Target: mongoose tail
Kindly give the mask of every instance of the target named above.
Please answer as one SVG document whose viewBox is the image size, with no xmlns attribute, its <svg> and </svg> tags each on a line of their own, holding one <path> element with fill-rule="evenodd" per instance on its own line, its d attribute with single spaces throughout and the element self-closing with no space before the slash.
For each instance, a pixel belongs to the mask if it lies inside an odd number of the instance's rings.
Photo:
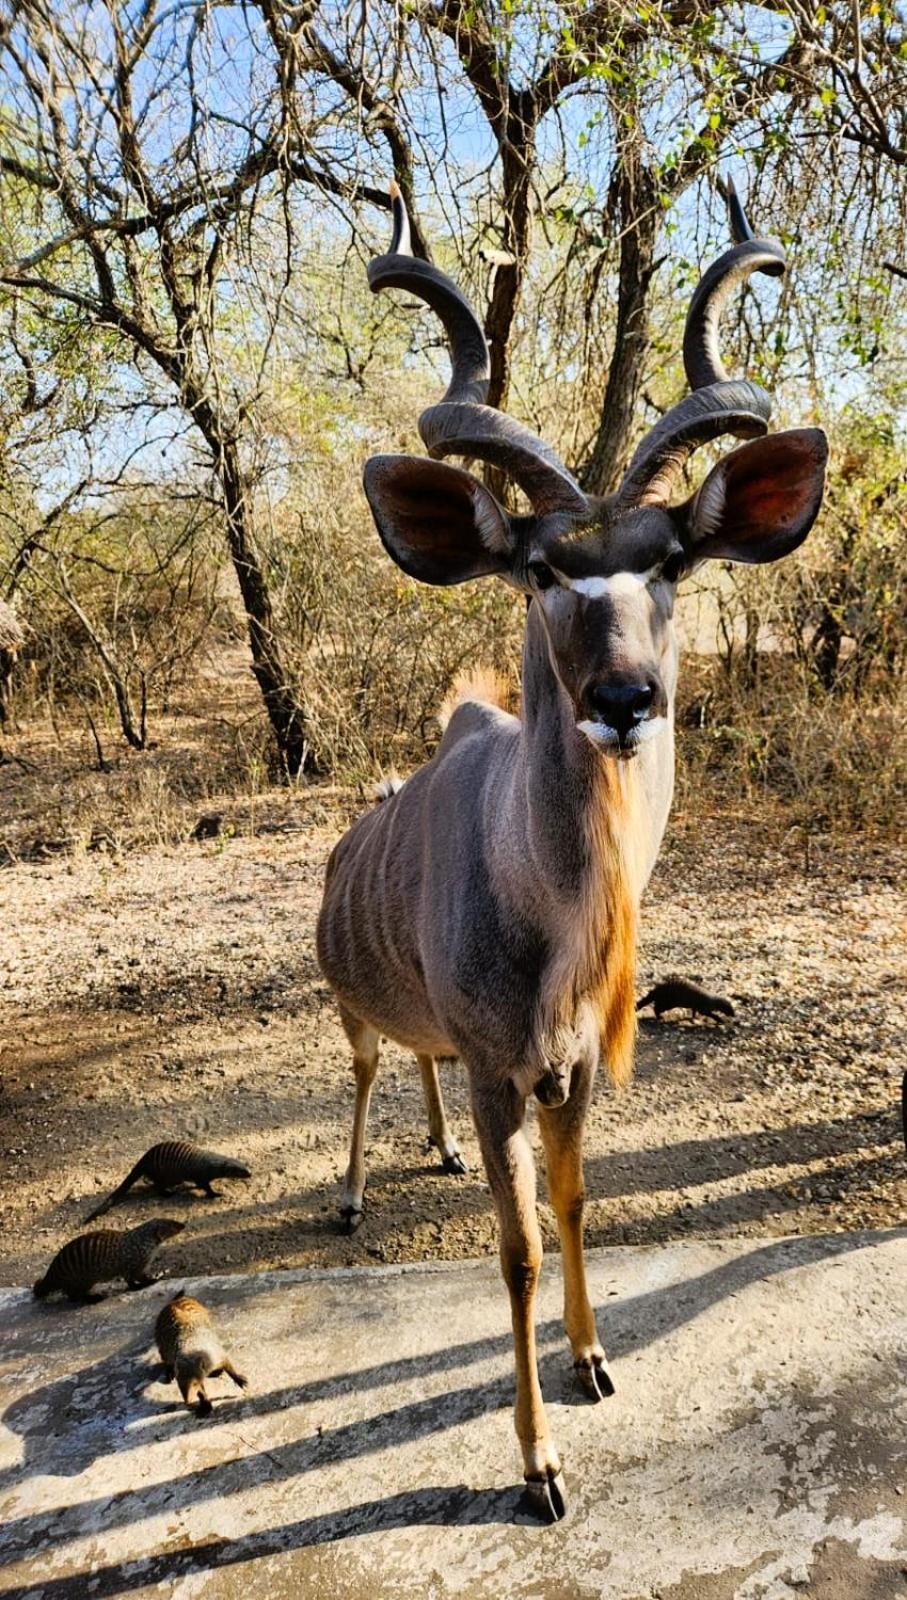
<svg viewBox="0 0 907 1600">
<path fill-rule="evenodd" d="M 119 1200 L 123 1198 L 144 1173 L 145 1155 L 136 1164 L 120 1185 L 97 1207 L 85 1218 L 86 1223 L 91 1223 L 107 1213 Z"/>
</svg>

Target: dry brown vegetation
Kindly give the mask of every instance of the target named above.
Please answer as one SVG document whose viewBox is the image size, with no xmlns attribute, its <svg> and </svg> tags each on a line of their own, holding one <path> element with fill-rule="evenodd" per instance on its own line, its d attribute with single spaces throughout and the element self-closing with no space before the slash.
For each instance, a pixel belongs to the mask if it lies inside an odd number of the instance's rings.
<svg viewBox="0 0 907 1600">
<path fill-rule="evenodd" d="M 595 494 L 614 487 L 639 437 L 682 391 L 681 320 L 701 267 L 727 240 L 722 171 L 734 165 L 758 229 L 782 238 L 792 269 L 777 288 L 760 281 L 738 297 L 723 334 L 731 370 L 751 373 L 774 395 L 779 422 L 821 421 L 834 435 L 833 477 L 824 523 L 801 560 L 769 578 L 732 577 L 718 589 L 709 631 L 718 659 L 698 664 L 689 712 L 696 775 L 732 795 L 760 787 L 795 806 L 799 819 L 890 822 L 903 774 L 905 491 L 902 467 L 907 144 L 904 16 L 886 7 L 856 10 L 845 0 L 814 9 L 722 0 L 700 11 L 665 0 L 638 15 L 593 5 L 415 5 L 383 0 L 364 8 L 195 3 L 159 10 L 0 1 L 0 50 L 7 90 L 0 116 L 0 593 L 32 631 L 18 668 L 0 660 L 0 715 L 88 727 L 100 765 L 120 736 L 136 751 L 162 738 L 169 707 L 211 650 L 244 639 L 268 726 L 249 756 L 280 777 L 362 778 L 378 761 L 420 759 L 432 746 L 434 709 L 459 664 L 480 656 L 513 670 L 519 606 L 491 585 L 453 596 L 418 594 L 382 560 L 355 484 L 367 453 L 415 447 L 415 419 L 446 381 L 432 317 L 398 297 L 370 297 L 364 260 L 387 243 L 390 171 L 407 199 L 416 251 L 452 269 L 474 297 L 490 344 L 489 400 L 533 424 Z M 863 740 L 886 758 L 882 780 L 864 785 Z"/>
<path fill-rule="evenodd" d="M 858 826 L 897 830 L 907 784 L 907 716 L 905 710 L 907 492 L 889 508 L 887 528 L 869 519 L 860 537 L 886 571 L 867 578 L 865 603 L 842 599 L 837 665 L 826 683 L 817 664 L 831 559 L 838 557 L 826 530 L 835 513 L 784 571 L 695 577 L 680 610 L 685 652 L 678 703 L 678 802 L 687 811 L 770 810 L 806 832 Z M 264 808 L 281 809 L 267 724 L 249 669 L 238 605 L 210 546 L 185 593 L 168 585 L 158 613 L 153 594 L 142 596 L 142 632 L 130 614 L 130 685 L 137 684 L 147 730 L 140 749 L 125 742 L 108 677 L 65 603 L 50 595 L 33 613 L 33 625 L 14 669 L 0 744 L 3 769 L 2 839 L 8 856 L 46 849 L 90 847 L 104 838 L 117 847 L 186 838 L 208 803 L 254 822 Z M 459 591 L 427 590 L 402 577 L 382 553 L 359 494 L 341 495 L 342 468 L 334 463 L 308 480 L 305 512 L 283 506 L 281 539 L 294 670 L 309 686 L 309 730 L 318 762 L 335 786 L 366 794 L 382 768 L 408 769 L 429 756 L 438 738 L 437 710 L 458 671 L 479 662 L 493 665 L 517 687 L 523 603 L 502 586 L 477 584 Z M 111 637 L 102 594 L 93 614 Z"/>
</svg>

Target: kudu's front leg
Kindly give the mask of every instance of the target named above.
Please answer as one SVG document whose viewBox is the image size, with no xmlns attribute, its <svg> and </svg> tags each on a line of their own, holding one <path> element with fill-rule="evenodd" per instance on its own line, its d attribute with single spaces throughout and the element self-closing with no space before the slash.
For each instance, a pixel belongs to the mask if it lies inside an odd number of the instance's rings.
<svg viewBox="0 0 907 1600">
<path fill-rule="evenodd" d="M 536 1511 L 547 1520 L 558 1520 L 564 1515 L 566 1500 L 559 1459 L 551 1439 L 538 1376 L 535 1328 L 535 1294 L 542 1261 L 542 1246 L 536 1211 L 535 1169 L 531 1149 L 524 1131 L 525 1102 L 510 1082 L 485 1085 L 472 1081 L 473 1114 L 499 1222 L 501 1265 L 510 1296 L 515 1352 L 516 1376 L 515 1427 L 522 1451 L 527 1490 Z"/>
<path fill-rule="evenodd" d="M 538 1119 L 545 1152 L 550 1199 L 556 1214 L 561 1245 L 564 1286 L 564 1325 L 572 1348 L 576 1373 L 585 1391 L 595 1400 L 612 1395 L 615 1389 L 607 1368 L 605 1353 L 597 1334 L 594 1312 L 588 1295 L 583 1250 L 583 1217 L 585 1193 L 582 1165 L 582 1136 L 594 1078 L 594 1064 L 580 1062 L 574 1067 L 569 1097 L 563 1105 L 549 1109 L 539 1106 Z"/>
</svg>

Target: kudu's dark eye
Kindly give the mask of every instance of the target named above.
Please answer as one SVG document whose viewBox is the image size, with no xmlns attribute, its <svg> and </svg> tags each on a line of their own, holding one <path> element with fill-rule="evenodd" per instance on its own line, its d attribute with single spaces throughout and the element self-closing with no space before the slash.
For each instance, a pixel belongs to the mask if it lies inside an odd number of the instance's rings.
<svg viewBox="0 0 907 1600">
<path fill-rule="evenodd" d="M 540 560 L 533 560 L 528 563 L 528 572 L 535 587 L 541 590 L 547 589 L 555 583 L 555 577 L 553 571 L 546 563 Z"/>
<path fill-rule="evenodd" d="M 675 551 L 667 558 L 662 567 L 661 572 L 661 577 L 671 584 L 678 582 L 683 573 L 686 565 L 686 559 L 683 551 Z"/>
</svg>

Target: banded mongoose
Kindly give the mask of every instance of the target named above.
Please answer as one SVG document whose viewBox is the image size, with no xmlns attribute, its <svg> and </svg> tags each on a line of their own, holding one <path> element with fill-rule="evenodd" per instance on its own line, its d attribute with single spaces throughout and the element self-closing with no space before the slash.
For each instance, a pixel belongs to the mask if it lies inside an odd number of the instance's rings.
<svg viewBox="0 0 907 1600">
<path fill-rule="evenodd" d="M 156 1218 L 128 1231 L 102 1230 L 80 1235 L 63 1246 L 52 1261 L 45 1275 L 34 1284 L 33 1292 L 36 1298 L 42 1299 L 55 1292 L 65 1293 L 70 1300 L 92 1303 L 105 1297 L 91 1292 L 96 1284 L 124 1277 L 130 1290 L 145 1287 L 156 1281 L 147 1270 L 153 1256 L 161 1245 L 184 1229 L 185 1223 L 176 1220 Z"/>
<path fill-rule="evenodd" d="M 689 1009 L 691 1017 L 697 1014 L 717 1020 L 719 1015 L 734 1017 L 734 1007 L 728 1000 L 708 993 L 692 982 L 678 977 L 673 977 L 654 985 L 650 992 L 637 1002 L 637 1012 L 651 1003 L 658 1020 L 667 1011 L 680 1008 Z"/>
<path fill-rule="evenodd" d="M 189 1407 L 196 1401 L 198 1416 L 209 1415 L 213 1406 L 204 1389 L 205 1379 L 226 1373 L 239 1388 L 246 1389 L 248 1379 L 236 1370 L 225 1351 L 206 1307 L 194 1298 L 181 1291 L 160 1311 L 155 1324 L 156 1343 L 164 1365 L 167 1382 L 177 1381 L 184 1401 Z"/>
<path fill-rule="evenodd" d="M 104 1214 L 127 1193 L 139 1179 L 146 1178 L 159 1194 L 168 1196 L 179 1183 L 187 1183 L 200 1189 L 211 1199 L 219 1196 L 212 1186 L 213 1180 L 223 1178 L 250 1178 L 250 1170 L 238 1161 L 214 1152 L 205 1150 L 183 1141 L 165 1141 L 154 1146 L 146 1152 L 120 1185 L 85 1220 L 91 1222 Z"/>
</svg>

